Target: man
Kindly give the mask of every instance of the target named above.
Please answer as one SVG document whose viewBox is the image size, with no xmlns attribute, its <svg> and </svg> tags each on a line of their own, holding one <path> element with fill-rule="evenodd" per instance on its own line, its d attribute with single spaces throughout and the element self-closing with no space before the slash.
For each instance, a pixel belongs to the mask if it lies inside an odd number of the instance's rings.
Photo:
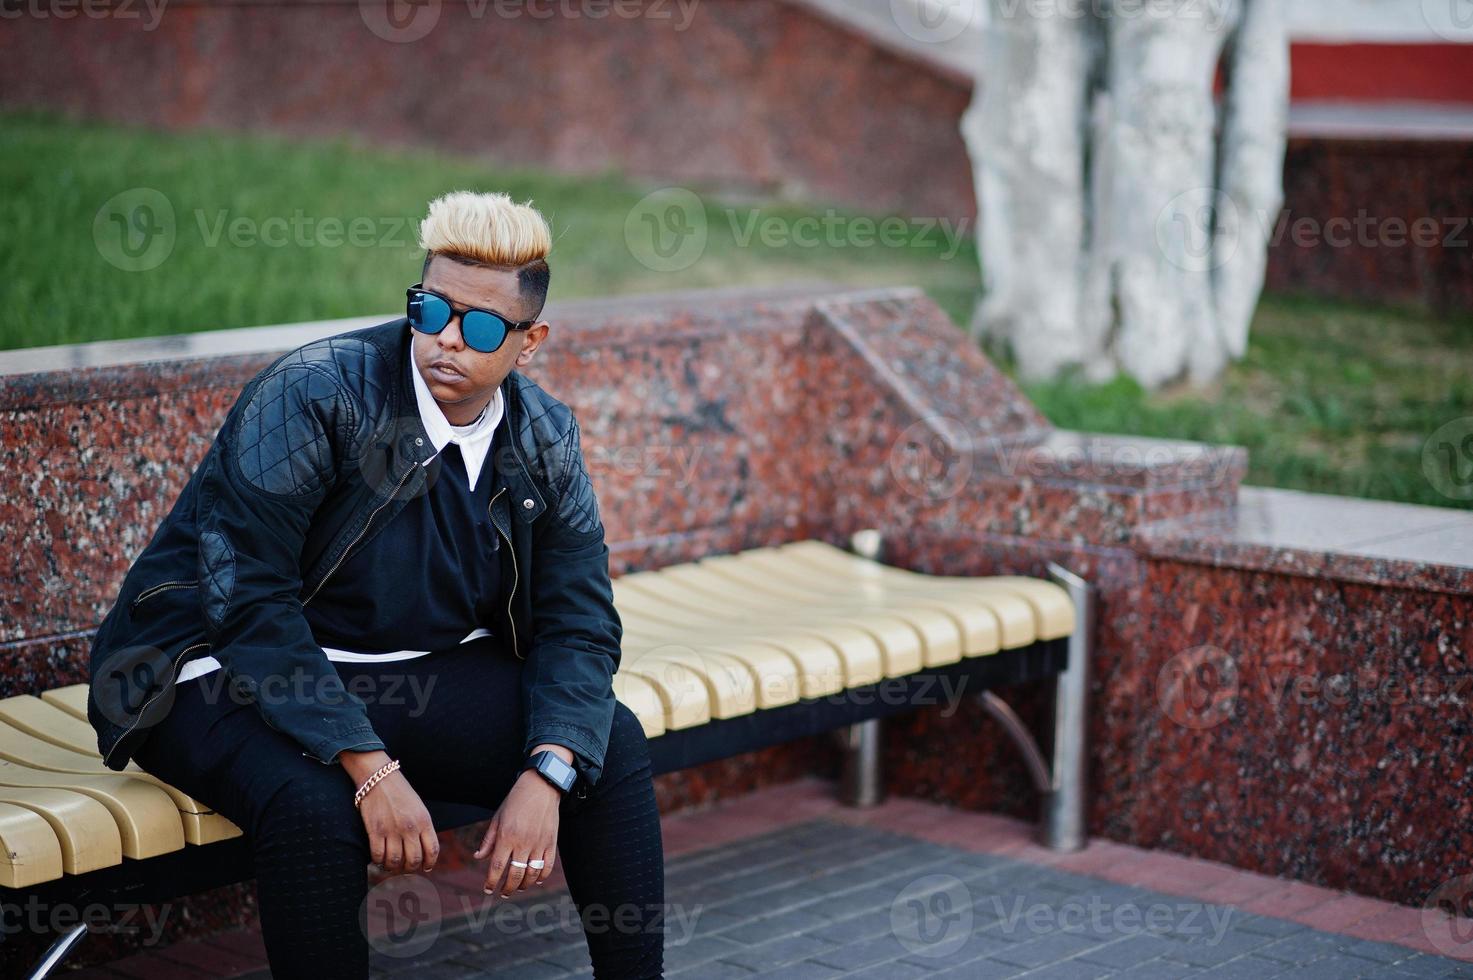
<svg viewBox="0 0 1473 980">
<path fill-rule="evenodd" d="M 585 930 L 597 976 L 660 976 L 663 875 L 659 827 L 642 727 L 611 691 L 622 632 L 612 601 L 603 528 L 572 412 L 523 374 L 551 329 L 540 317 L 549 284 L 550 230 L 538 211 L 500 194 L 461 193 L 434 200 L 419 232 L 426 255 L 421 282 L 407 291 L 406 317 L 306 344 L 277 359 L 247 383 L 197 470 L 129 573 L 92 646 L 89 712 L 106 765 L 121 770 L 130 760 L 216 809 L 245 830 L 255 856 L 263 932 L 274 976 L 366 977 L 368 942 L 359 924 L 369 859 L 393 871 L 432 870 L 440 850 L 423 797 L 497 807 L 477 856 L 490 858 L 485 890 L 504 894 L 546 881 L 560 853 L 579 910 L 636 907 L 633 928 Z"/>
</svg>

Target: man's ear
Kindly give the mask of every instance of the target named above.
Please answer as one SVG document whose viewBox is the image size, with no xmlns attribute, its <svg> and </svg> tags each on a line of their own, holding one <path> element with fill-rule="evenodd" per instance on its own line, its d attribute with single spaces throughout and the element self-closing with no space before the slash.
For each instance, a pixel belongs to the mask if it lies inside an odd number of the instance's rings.
<svg viewBox="0 0 1473 980">
<path fill-rule="evenodd" d="M 519 351 L 515 362 L 517 367 L 523 367 L 530 363 L 537 350 L 546 338 L 551 325 L 546 321 L 539 321 L 529 328 L 526 332 L 521 350 Z"/>
</svg>

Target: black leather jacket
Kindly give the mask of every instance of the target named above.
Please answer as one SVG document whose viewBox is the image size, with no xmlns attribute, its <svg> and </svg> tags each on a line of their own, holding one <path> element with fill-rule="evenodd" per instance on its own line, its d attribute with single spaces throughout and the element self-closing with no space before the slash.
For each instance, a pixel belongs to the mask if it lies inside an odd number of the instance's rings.
<svg viewBox="0 0 1473 980">
<path fill-rule="evenodd" d="M 120 770 L 172 703 L 178 664 L 187 654 L 208 652 L 221 662 L 233 696 L 251 699 L 268 723 L 299 741 L 306 755 L 329 764 L 341 750 L 382 748 L 361 700 L 346 690 L 311 632 L 302 610 L 349 555 L 364 547 L 409 500 L 426 490 L 425 460 L 435 451 L 419 417 L 412 381 L 409 324 L 404 318 L 310 342 L 279 357 L 246 384 L 200 464 L 127 576 L 92 645 L 88 713 L 107 767 Z M 522 689 L 527 748 L 546 742 L 568 746 L 586 783 L 597 782 L 616 703 L 610 682 L 620 660 L 621 623 L 613 606 L 603 525 L 581 452 L 578 424 L 571 410 L 515 370 L 502 383 L 508 435 L 486 464 L 494 473 L 489 517 L 510 547 L 497 548 L 507 606 L 496 622 L 483 624 L 523 660 Z"/>
</svg>

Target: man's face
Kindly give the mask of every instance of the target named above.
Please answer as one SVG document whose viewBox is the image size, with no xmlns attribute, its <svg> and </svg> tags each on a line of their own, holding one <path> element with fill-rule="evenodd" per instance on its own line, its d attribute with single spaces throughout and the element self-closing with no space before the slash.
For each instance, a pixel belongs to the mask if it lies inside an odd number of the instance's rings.
<svg viewBox="0 0 1473 980">
<path fill-rule="evenodd" d="M 440 333 L 431 335 L 411 330 L 414 364 L 448 421 L 458 425 L 472 422 L 513 368 L 526 366 L 548 332 L 548 324 L 543 320 L 526 330 L 511 330 L 499 350 L 488 354 L 466 346 L 461 333 L 461 318 L 457 315 Z M 462 264 L 443 256 L 435 256 L 424 276 L 424 287 L 448 298 L 457 314 L 471 307 L 491 310 L 514 322 L 527 319 L 531 311 L 525 309 L 514 272 Z M 452 375 L 430 367 L 436 364 L 447 365 L 457 373 Z"/>
</svg>

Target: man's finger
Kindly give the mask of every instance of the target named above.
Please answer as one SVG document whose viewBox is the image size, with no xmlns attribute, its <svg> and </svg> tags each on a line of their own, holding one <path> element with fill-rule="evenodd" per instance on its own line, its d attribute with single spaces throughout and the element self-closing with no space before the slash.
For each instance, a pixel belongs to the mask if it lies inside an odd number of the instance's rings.
<svg viewBox="0 0 1473 980">
<path fill-rule="evenodd" d="M 555 846 L 549 845 L 543 853 L 542 858 L 544 862 L 544 866 L 538 873 L 535 884 L 541 884 L 552 876 L 554 864 Z"/>
<path fill-rule="evenodd" d="M 383 867 L 387 870 L 398 870 L 402 865 L 403 856 L 402 843 L 397 834 L 391 834 L 386 838 L 385 861 Z"/>
<path fill-rule="evenodd" d="M 524 879 L 529 869 L 530 854 L 525 854 L 514 859 L 516 863 L 508 862 L 508 877 L 506 885 L 501 892 L 502 897 L 508 897 L 512 891 L 519 890 Z"/>
<path fill-rule="evenodd" d="M 431 871 L 437 863 L 440 851 L 440 845 L 437 833 L 432 827 L 423 831 L 420 838 L 422 850 L 424 855 L 424 868 L 426 872 Z"/>
<path fill-rule="evenodd" d="M 420 841 L 417 835 L 404 835 L 401 845 L 404 863 L 402 869 L 407 872 L 412 872 L 419 868 L 422 862 L 422 849 Z"/>
<path fill-rule="evenodd" d="M 497 825 L 494 819 L 488 827 L 481 844 L 474 853 L 473 857 L 479 859 L 488 855 L 494 845 L 497 834 Z"/>
<path fill-rule="evenodd" d="M 510 848 L 504 845 L 499 845 L 493 849 L 487 877 L 483 889 L 488 894 L 494 894 L 508 869 L 508 864 L 510 857 Z"/>
</svg>

